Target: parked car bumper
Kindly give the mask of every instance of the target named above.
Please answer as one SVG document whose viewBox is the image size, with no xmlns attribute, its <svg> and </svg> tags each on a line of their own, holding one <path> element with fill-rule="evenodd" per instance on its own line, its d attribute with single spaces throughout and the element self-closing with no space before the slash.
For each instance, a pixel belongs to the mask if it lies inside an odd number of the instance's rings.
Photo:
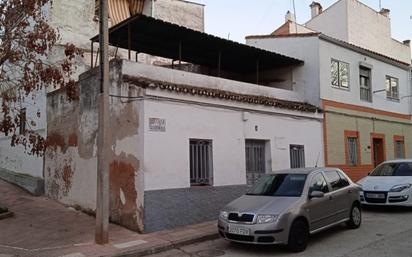
<svg viewBox="0 0 412 257">
<path fill-rule="evenodd" d="M 227 240 L 240 243 L 253 244 L 286 244 L 288 241 L 288 231 L 281 227 L 277 223 L 261 224 L 255 224 L 233 223 L 219 218 L 218 225 L 219 234 Z M 246 229 L 250 233 L 247 235 L 241 235 L 228 232 L 230 227 L 238 227 Z"/>
<path fill-rule="evenodd" d="M 408 191 L 407 193 L 403 192 L 391 192 L 371 191 L 360 192 L 360 199 L 362 204 L 364 205 L 385 206 L 403 206 L 412 207 L 412 196 Z M 384 194 L 386 198 L 372 198 L 367 196 L 373 194 L 371 195 L 378 194 Z"/>
</svg>

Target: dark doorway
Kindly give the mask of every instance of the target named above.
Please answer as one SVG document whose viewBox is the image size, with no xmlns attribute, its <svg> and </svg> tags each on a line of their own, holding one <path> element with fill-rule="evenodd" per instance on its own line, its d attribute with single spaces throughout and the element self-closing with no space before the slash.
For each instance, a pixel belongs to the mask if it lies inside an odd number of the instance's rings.
<svg viewBox="0 0 412 257">
<path fill-rule="evenodd" d="M 384 148 L 384 140 L 381 138 L 373 138 L 373 163 L 375 167 L 385 161 Z"/>
</svg>

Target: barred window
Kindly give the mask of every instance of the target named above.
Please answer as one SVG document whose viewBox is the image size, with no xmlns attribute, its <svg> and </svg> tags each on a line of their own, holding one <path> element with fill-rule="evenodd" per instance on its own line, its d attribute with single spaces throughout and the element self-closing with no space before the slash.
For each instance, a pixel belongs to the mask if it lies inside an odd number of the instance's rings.
<svg viewBox="0 0 412 257">
<path fill-rule="evenodd" d="M 386 86 L 387 98 L 390 99 L 395 100 L 399 100 L 399 80 L 396 78 L 388 76 L 386 76 Z"/>
<path fill-rule="evenodd" d="M 405 148 L 404 141 L 402 140 L 396 140 L 395 143 L 395 159 L 404 159 L 405 157 Z"/>
<path fill-rule="evenodd" d="M 212 144 L 212 140 L 206 140 L 190 139 L 190 181 L 191 185 L 212 185 L 213 171 Z"/>
<path fill-rule="evenodd" d="M 358 138 L 356 137 L 349 137 L 347 138 L 348 150 L 348 161 L 350 166 L 357 166 L 359 161 L 358 152 Z"/>
<path fill-rule="evenodd" d="M 291 168 L 304 168 L 305 166 L 305 157 L 304 146 L 302 145 L 290 145 L 290 164 Z"/>
<path fill-rule="evenodd" d="M 331 80 L 332 86 L 339 88 L 345 89 L 349 89 L 349 64 L 347 63 L 331 59 Z"/>
<path fill-rule="evenodd" d="M 372 102 L 371 83 L 371 69 L 364 67 L 361 66 L 359 70 L 360 76 L 360 99 L 365 101 Z"/>
</svg>

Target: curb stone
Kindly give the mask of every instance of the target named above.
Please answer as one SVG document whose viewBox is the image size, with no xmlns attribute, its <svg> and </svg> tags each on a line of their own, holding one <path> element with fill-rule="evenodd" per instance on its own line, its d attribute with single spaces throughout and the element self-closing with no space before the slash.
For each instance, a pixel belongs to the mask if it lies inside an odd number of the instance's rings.
<svg viewBox="0 0 412 257">
<path fill-rule="evenodd" d="M 177 242 L 169 242 L 165 244 L 162 244 L 158 246 L 154 246 L 150 248 L 146 249 L 140 249 L 130 250 L 120 254 L 112 255 L 112 257 L 140 257 L 159 253 L 164 252 L 170 250 L 179 248 L 183 246 L 201 242 L 215 239 L 219 238 L 219 234 L 214 232 L 204 235 L 198 236 L 184 240 L 180 240 Z M 110 256 L 105 256 L 108 257 Z"/>
</svg>

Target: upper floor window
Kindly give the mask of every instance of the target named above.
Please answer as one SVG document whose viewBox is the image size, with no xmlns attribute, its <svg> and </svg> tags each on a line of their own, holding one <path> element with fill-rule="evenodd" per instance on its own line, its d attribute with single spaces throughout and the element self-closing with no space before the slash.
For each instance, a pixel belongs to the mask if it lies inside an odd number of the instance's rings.
<svg viewBox="0 0 412 257">
<path fill-rule="evenodd" d="M 349 89 L 349 64 L 347 63 L 331 59 L 331 80 L 332 86 L 344 89 Z"/>
<path fill-rule="evenodd" d="M 387 98 L 390 99 L 399 100 L 399 80 L 396 78 L 388 76 L 386 76 L 386 86 Z"/>
<path fill-rule="evenodd" d="M 364 101 L 372 102 L 371 82 L 371 69 L 362 66 L 361 65 L 359 69 L 360 81 L 360 99 Z"/>
</svg>

